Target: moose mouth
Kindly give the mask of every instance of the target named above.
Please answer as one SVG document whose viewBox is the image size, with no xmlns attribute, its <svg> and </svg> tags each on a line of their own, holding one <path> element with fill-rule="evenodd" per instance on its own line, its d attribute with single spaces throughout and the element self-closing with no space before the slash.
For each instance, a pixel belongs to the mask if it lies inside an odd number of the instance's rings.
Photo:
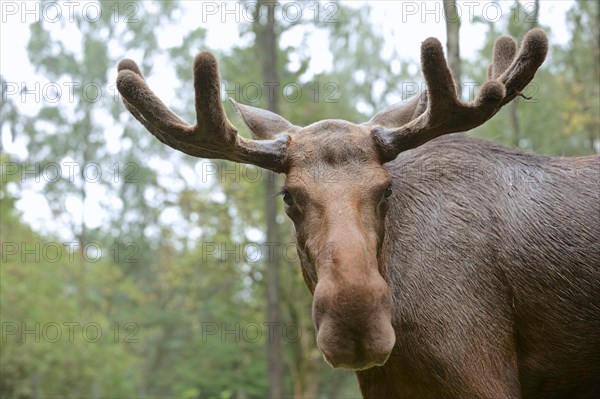
<svg viewBox="0 0 600 399">
<path fill-rule="evenodd" d="M 355 371 L 365 370 L 374 367 L 384 365 L 392 352 L 396 339 L 395 332 L 390 322 L 380 316 L 370 319 L 371 323 L 366 323 L 366 327 L 349 329 L 335 328 L 335 322 L 328 320 L 317 329 L 317 345 L 327 363 L 332 367 Z"/>
<path fill-rule="evenodd" d="M 377 361 L 378 360 L 371 361 L 363 365 L 355 364 L 343 364 L 345 363 L 334 364 L 329 358 L 325 352 L 321 351 L 325 360 L 332 368 L 336 368 L 343 369 L 350 371 L 360 371 L 369 369 L 375 367 L 382 366 L 385 364 L 391 353 L 391 351 L 383 360 Z"/>
</svg>

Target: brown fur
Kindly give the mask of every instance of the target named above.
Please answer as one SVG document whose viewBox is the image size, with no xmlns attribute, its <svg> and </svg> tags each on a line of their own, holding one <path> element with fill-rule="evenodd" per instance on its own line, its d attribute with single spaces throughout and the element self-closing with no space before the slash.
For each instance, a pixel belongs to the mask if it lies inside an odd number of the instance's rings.
<svg viewBox="0 0 600 399">
<path fill-rule="evenodd" d="M 387 275 L 394 302 L 394 325 L 398 342 L 386 366 L 358 373 L 364 397 L 384 397 L 379 380 L 394 381 L 392 397 L 579 398 L 599 397 L 600 392 L 600 232 L 598 217 L 600 213 L 600 157 L 566 159 L 536 156 L 509 149 L 487 142 L 456 135 L 435 140 L 415 150 L 402 154 L 386 167 L 394 177 L 395 193 L 387 216 L 382 260 L 389 270 Z"/>
</svg>

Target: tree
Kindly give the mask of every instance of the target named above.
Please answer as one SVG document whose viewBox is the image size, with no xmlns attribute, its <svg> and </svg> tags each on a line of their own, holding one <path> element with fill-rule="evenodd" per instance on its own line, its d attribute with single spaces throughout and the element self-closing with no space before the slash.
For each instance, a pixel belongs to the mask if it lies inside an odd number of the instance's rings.
<svg viewBox="0 0 600 399">
<path fill-rule="evenodd" d="M 13 118 L 9 102 L 2 104 L 3 122 L 6 108 L 15 132 L 27 137 L 28 157 L 18 165 L 24 170 L 35 170 L 39 176 L 25 180 L 19 179 L 11 184 L 17 193 L 31 190 L 43 193 L 56 221 L 61 221 L 48 236 L 24 234 L 23 242 L 34 248 L 76 240 L 79 253 L 67 255 L 70 248 L 62 248 L 63 254 L 53 262 L 39 262 L 28 257 L 17 267 L 9 262 L 2 265 L 2 304 L 13 303 L 16 297 L 27 296 L 31 301 L 23 304 L 24 308 L 13 306 L 2 311 L 4 321 L 51 322 L 61 323 L 88 317 L 101 323 L 105 333 L 113 321 L 130 320 L 136 313 L 131 307 L 147 288 L 142 283 L 134 284 L 127 277 L 134 273 L 138 277 L 147 273 L 142 267 L 154 262 L 159 247 L 147 233 L 147 228 L 158 216 L 160 207 L 153 206 L 146 195 L 149 187 L 155 185 L 156 173 L 148 167 L 144 147 L 160 153 L 162 148 L 145 136 L 140 140 L 136 137 L 141 130 L 135 123 L 119 122 L 119 116 L 125 112 L 110 86 L 109 75 L 122 55 L 123 48 L 116 46 L 121 53 L 115 54 L 115 43 L 145 49 L 143 65 L 148 66 L 158 47 L 153 31 L 160 23 L 168 20 L 174 7 L 171 1 L 145 7 L 133 2 L 100 2 L 97 21 L 75 12 L 72 20 L 66 17 L 60 24 L 52 24 L 44 18 L 30 25 L 31 35 L 27 48 L 30 59 L 47 86 L 72 89 L 69 93 L 46 91 L 54 101 L 42 101 L 37 116 Z M 32 357 L 39 357 L 34 365 L 28 365 L 7 379 L 21 385 L 6 384 L 8 392 L 27 390 L 50 396 L 88 397 L 103 394 L 110 396 L 133 396 L 143 381 L 137 370 L 137 348 L 113 345 L 66 345 L 61 340 L 55 345 L 19 345 L 18 340 L 3 347 L 3 364 L 17 364 Z M 89 225 L 83 216 L 83 211 L 97 197 L 108 212 L 102 229 Z M 110 129 L 111 116 L 120 136 L 118 156 L 108 149 L 106 131 Z M 82 249 L 91 242 L 104 255 L 95 263 Z M 71 47 L 55 32 L 68 26 L 78 48 Z M 7 213 L 2 211 L 2 233 L 13 231 L 15 241 L 20 227 L 7 224 Z M 57 169 L 59 173 L 48 178 L 43 172 Z M 82 209 L 81 213 L 71 210 L 74 203 Z M 47 311 L 53 306 L 62 311 Z M 44 282 L 41 289 L 36 288 L 40 281 Z M 95 375 L 89 368 L 98 367 Z M 133 17 L 125 11 L 136 11 Z M 85 363 L 89 357 L 97 360 Z M 37 294 L 24 295 L 29 291 Z"/>
<path fill-rule="evenodd" d="M 21 222 L 22 215 L 14 209 L 15 199 L 11 190 L 20 180 L 20 172 L 2 175 L 3 184 L 0 188 L 0 241 L 2 245 L 0 273 L 0 322 L 2 326 L 2 349 L 0 353 L 0 396 L 4 398 L 28 398 L 51 397 L 77 398 L 86 397 L 130 397 L 136 394 L 139 375 L 135 372 L 140 360 L 122 340 L 123 324 L 114 324 L 99 307 L 80 302 L 75 292 L 72 276 L 80 266 L 79 253 L 71 251 L 59 238 L 41 236 Z M 95 293 L 127 290 L 119 279 L 118 267 L 105 259 L 99 259 L 85 276 L 89 287 L 93 281 Z M 3 154 L 0 159 L 3 165 L 14 163 Z"/>
<path fill-rule="evenodd" d="M 129 47 L 132 43 L 145 50 L 143 64 L 147 65 L 157 51 L 157 44 L 153 31 L 158 24 L 168 19 L 174 8 L 173 2 L 163 2 L 159 5 L 144 7 L 132 2 L 99 2 L 99 20 L 91 22 L 82 15 L 76 15 L 71 25 L 80 36 L 80 48 L 72 50 L 52 32 L 58 28 L 43 18 L 31 25 L 31 35 L 28 45 L 28 55 L 39 74 L 52 83 L 70 82 L 73 92 L 59 97 L 59 102 L 43 102 L 39 113 L 28 121 L 26 130 L 29 155 L 26 161 L 31 168 L 39 172 L 58 164 L 61 172 L 57 179 L 41 184 L 34 183 L 28 187 L 42 191 L 56 220 L 64 221 L 64 225 L 55 226 L 71 233 L 78 243 L 80 250 L 89 242 L 98 241 L 108 250 L 109 246 L 131 243 L 136 247 L 140 262 L 151 262 L 153 245 L 144 233 L 148 223 L 147 215 L 148 207 L 143 195 L 146 188 L 157 178 L 140 153 L 140 148 L 147 144 L 155 151 L 161 151 L 160 147 L 146 137 L 133 146 L 139 128 L 130 122 L 120 131 L 122 147 L 116 155 L 107 148 L 107 111 L 117 120 L 124 111 L 115 95 L 114 86 L 108 81 L 109 73 L 123 55 L 111 53 L 109 46 L 112 41 Z M 104 221 L 105 231 L 89 226 L 89 221 L 85 220 L 84 211 L 96 197 L 90 195 L 90 191 L 103 193 L 101 204 L 106 209 L 109 220 Z M 132 8 L 138 10 L 134 21 L 121 21 L 124 11 Z M 78 290 L 83 300 L 87 296 L 85 285 L 79 285 Z M 80 207 L 82 213 L 69 211 L 67 205 Z M 88 266 L 82 259 L 80 278 Z M 114 202 L 121 202 L 120 212 L 115 212 Z M 122 23 L 114 23 L 116 15 Z"/>
<path fill-rule="evenodd" d="M 522 37 L 528 31 L 538 26 L 539 8 L 539 0 L 536 0 L 533 4 L 533 11 L 531 16 L 525 22 L 525 19 L 521 20 L 520 16 L 524 14 L 524 8 L 518 0 L 517 0 L 511 9 L 511 17 L 508 28 L 510 33 L 516 37 Z M 513 101 L 510 105 L 510 114 L 511 126 L 513 134 L 513 140 L 512 144 L 515 146 L 520 146 L 521 136 L 522 135 L 519 121 L 518 108 L 518 101 Z"/>
<path fill-rule="evenodd" d="M 565 48 L 557 48 L 556 52 L 561 63 L 558 70 L 561 76 L 561 92 L 563 100 L 561 106 L 561 117 L 565 125 L 564 135 L 572 140 L 581 141 L 581 145 L 587 153 L 600 152 L 600 89 L 598 81 L 600 74 L 600 6 L 597 1 L 575 2 L 566 16 L 571 33 L 571 40 Z"/>
<path fill-rule="evenodd" d="M 447 37 L 447 55 L 448 63 L 454 79 L 457 84 L 457 93 L 460 98 L 462 89 L 460 49 L 459 44 L 460 17 L 457 10 L 456 0 L 444 0 L 443 3 L 445 15 L 445 21 Z"/>
<path fill-rule="evenodd" d="M 275 5 L 266 3 L 261 0 L 256 5 L 253 27 L 256 35 L 255 46 L 261 60 L 261 68 L 262 82 L 271 83 L 279 82 L 277 59 L 277 37 L 275 27 Z M 280 294 L 279 271 L 281 267 L 280 251 L 272 251 L 266 258 L 266 280 L 267 320 L 270 325 L 277 326 L 281 325 L 280 312 Z M 284 392 L 283 385 L 283 359 L 279 333 L 273 335 L 267 341 L 267 350 L 269 385 L 269 397 L 274 398 L 283 397 Z M 266 221 L 266 244 L 272 244 L 280 241 L 279 226 L 277 221 L 278 205 L 276 198 L 276 174 L 267 170 L 264 182 L 264 202 Z M 268 95 L 266 99 L 268 110 L 275 113 L 280 113 L 278 92 L 274 91 L 273 95 Z M 266 19 L 263 25 L 260 17 L 261 11 L 266 13 Z"/>
</svg>

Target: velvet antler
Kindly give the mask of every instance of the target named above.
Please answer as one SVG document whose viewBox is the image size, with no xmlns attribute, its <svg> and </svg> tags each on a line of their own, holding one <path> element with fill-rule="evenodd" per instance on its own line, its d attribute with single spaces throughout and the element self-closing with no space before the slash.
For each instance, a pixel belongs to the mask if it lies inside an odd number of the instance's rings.
<svg viewBox="0 0 600 399">
<path fill-rule="evenodd" d="M 285 155 L 288 137 L 284 135 L 274 140 L 249 140 L 237 134 L 237 130 L 227 118 L 220 99 L 220 80 L 217 61 L 210 52 L 202 52 L 196 56 L 193 68 L 197 125 L 192 126 L 186 123 L 168 108 L 161 101 L 148 87 L 139 68 L 136 63 L 128 59 L 121 61 L 118 66 L 117 87 L 123 98 L 124 104 L 134 117 L 139 121 L 159 140 L 173 148 L 196 157 L 215 159 L 224 159 L 236 162 L 253 164 L 277 172 L 286 172 Z"/>
<path fill-rule="evenodd" d="M 441 135 L 469 130 L 484 123 L 521 92 L 532 79 L 545 58 L 548 47 L 546 35 L 540 29 L 532 29 L 524 38 L 517 55 L 516 44 L 512 38 L 504 36 L 495 41 L 493 62 L 488 71 L 488 80 L 481 88 L 475 100 L 469 103 L 461 101 L 457 96 L 455 84 L 446 62 L 441 43 L 435 38 L 426 38 L 421 47 L 421 59 L 422 69 L 427 85 L 427 90 L 407 103 L 394 105 L 379 113 L 364 124 L 372 128 L 372 135 L 378 145 L 382 163 L 391 161 L 401 152 L 418 146 Z M 148 87 L 137 65 L 132 60 L 122 60 L 118 68 L 117 87 L 122 95 L 125 106 L 152 134 L 165 144 L 192 156 L 253 164 L 277 172 L 287 172 L 286 151 L 290 136 L 301 130 L 275 114 L 233 102 L 235 108 L 258 139 L 274 138 L 266 140 L 249 140 L 238 135 L 237 130 L 227 118 L 220 99 L 220 81 L 217 61 L 210 52 L 201 52 L 194 61 L 194 81 L 197 124 L 192 127 L 167 108 Z"/>
<path fill-rule="evenodd" d="M 538 29 L 533 29 L 527 33 L 516 57 L 516 44 L 512 38 L 504 36 L 495 41 L 493 62 L 488 71 L 488 80 L 481 88 L 475 100 L 469 103 L 461 101 L 457 96 L 455 84 L 446 62 L 441 44 L 436 38 L 427 38 L 421 46 L 421 59 L 422 69 L 427 85 L 427 92 L 413 99 L 403 106 L 394 106 L 375 115 L 366 125 L 373 126 L 372 134 L 380 146 L 383 163 L 392 160 L 401 152 L 419 146 L 432 139 L 448 133 L 467 131 L 482 124 L 499 111 L 501 107 L 516 97 L 534 77 L 536 71 L 545 59 L 548 47 L 546 34 Z M 400 126 L 390 126 L 389 120 L 396 121 L 401 120 L 404 124 Z M 423 111 L 425 101 L 427 105 Z"/>
</svg>

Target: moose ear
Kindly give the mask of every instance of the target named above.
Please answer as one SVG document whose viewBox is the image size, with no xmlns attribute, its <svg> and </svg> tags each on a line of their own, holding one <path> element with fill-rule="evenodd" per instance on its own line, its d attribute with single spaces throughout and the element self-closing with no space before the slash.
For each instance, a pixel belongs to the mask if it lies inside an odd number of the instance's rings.
<svg viewBox="0 0 600 399">
<path fill-rule="evenodd" d="M 290 134 L 297 132 L 301 128 L 292 124 L 288 121 L 280 116 L 272 112 L 251 106 L 240 104 L 230 98 L 230 101 L 240 118 L 249 129 L 254 139 L 259 140 L 266 140 L 273 139 L 283 133 Z"/>
<path fill-rule="evenodd" d="M 426 90 L 407 101 L 394 104 L 379 112 L 363 125 L 374 126 L 379 126 L 389 128 L 401 126 L 416 118 L 426 110 L 427 106 L 427 92 Z"/>
</svg>

